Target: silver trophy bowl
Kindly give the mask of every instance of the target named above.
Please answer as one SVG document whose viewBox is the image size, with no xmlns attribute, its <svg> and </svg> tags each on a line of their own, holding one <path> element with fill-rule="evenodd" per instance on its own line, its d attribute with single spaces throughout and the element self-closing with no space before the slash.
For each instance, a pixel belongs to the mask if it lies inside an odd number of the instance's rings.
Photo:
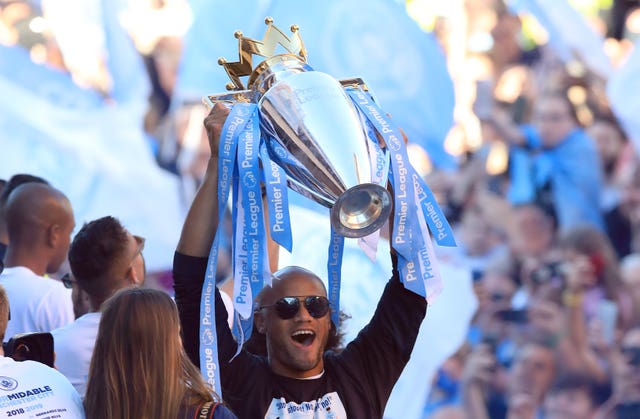
<svg viewBox="0 0 640 419">
<path fill-rule="evenodd" d="M 371 182 L 371 160 L 368 142 L 357 111 L 339 82 L 325 73 L 314 71 L 295 56 L 277 56 L 269 60 L 269 64 L 256 80 L 256 87 L 259 92 L 264 91 L 258 102 L 261 125 L 272 159 L 286 171 L 291 189 L 331 209 L 331 223 L 337 232 L 346 237 L 360 237 L 368 235 L 382 227 L 391 213 L 391 197 L 385 187 Z"/>
</svg>

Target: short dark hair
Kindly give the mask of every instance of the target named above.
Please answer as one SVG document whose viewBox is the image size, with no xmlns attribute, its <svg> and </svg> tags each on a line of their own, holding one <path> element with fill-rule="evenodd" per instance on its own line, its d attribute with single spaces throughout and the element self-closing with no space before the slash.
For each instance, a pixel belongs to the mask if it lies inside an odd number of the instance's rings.
<svg viewBox="0 0 640 419">
<path fill-rule="evenodd" d="M 106 216 L 84 224 L 74 238 L 70 246 L 68 257 L 71 270 L 80 287 L 92 296 L 96 290 L 101 295 L 100 280 L 110 273 L 113 264 L 126 254 L 128 243 L 128 236 L 127 231 L 117 219 L 111 216 Z"/>
<path fill-rule="evenodd" d="M 28 174 L 15 174 L 8 180 L 2 189 L 2 191 L 0 194 L 0 208 L 4 207 L 11 193 L 15 189 L 23 184 L 28 183 L 39 183 L 49 185 L 49 182 L 44 179 L 40 177 Z"/>
</svg>

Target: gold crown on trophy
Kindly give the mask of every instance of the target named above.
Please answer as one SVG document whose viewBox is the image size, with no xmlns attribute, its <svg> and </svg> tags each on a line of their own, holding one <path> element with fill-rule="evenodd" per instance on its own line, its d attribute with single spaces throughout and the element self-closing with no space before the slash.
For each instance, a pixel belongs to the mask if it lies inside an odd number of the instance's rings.
<svg viewBox="0 0 640 419">
<path fill-rule="evenodd" d="M 231 81 L 226 86 L 226 90 L 242 90 L 246 89 L 240 77 L 251 75 L 254 71 L 253 64 L 253 55 L 258 55 L 267 59 L 280 54 L 275 54 L 278 45 L 282 46 L 289 54 L 297 55 L 306 63 L 306 52 L 301 38 L 299 34 L 297 25 L 292 25 L 290 29 L 293 35 L 289 37 L 276 26 L 274 25 L 272 17 L 268 17 L 264 20 L 267 26 L 263 39 L 259 40 L 244 37 L 241 31 L 236 31 L 233 36 L 239 40 L 239 61 L 235 62 L 228 62 L 223 58 L 219 58 L 218 63 L 224 67 Z"/>
</svg>

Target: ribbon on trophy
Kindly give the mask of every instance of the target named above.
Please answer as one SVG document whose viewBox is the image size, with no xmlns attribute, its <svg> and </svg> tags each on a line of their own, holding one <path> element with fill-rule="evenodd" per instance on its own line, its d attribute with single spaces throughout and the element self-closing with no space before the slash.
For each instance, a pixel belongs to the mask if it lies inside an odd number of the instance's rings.
<svg viewBox="0 0 640 419">
<path fill-rule="evenodd" d="M 237 151 L 237 161 L 239 190 L 235 197 L 236 203 L 234 207 L 237 211 L 235 216 L 233 245 L 234 295 L 233 299 L 235 310 L 239 313 L 242 327 L 241 334 L 235 334 L 238 341 L 238 353 L 246 337 L 250 337 L 252 331 L 253 301 L 264 285 L 264 280 L 270 276 L 265 274 L 265 260 L 267 253 L 262 198 L 260 182 L 262 178 L 259 165 L 260 130 L 257 115 L 254 111 L 250 120 L 246 125 L 240 136 Z"/>
<path fill-rule="evenodd" d="M 272 161 L 268 153 L 265 143 L 261 141 L 260 152 L 260 159 L 262 164 L 267 201 L 268 207 L 270 236 L 274 241 L 291 253 L 292 247 L 292 236 L 291 232 L 286 174 L 282 168 Z"/>
<path fill-rule="evenodd" d="M 371 182 L 382 186 L 386 186 L 388 178 L 389 166 L 388 154 L 380 146 L 375 136 L 372 126 L 364 121 L 363 128 L 366 129 L 367 147 L 369 151 L 371 170 Z M 377 230 L 367 236 L 361 237 L 357 240 L 359 246 L 372 262 L 375 262 L 377 251 L 377 247 L 380 236 L 380 230 Z"/>
<path fill-rule="evenodd" d="M 249 103 L 238 103 L 233 105 L 222 129 L 219 157 L 218 192 L 218 219 L 221 220 L 231 191 L 234 204 L 232 208 L 233 231 L 232 246 L 234 281 L 233 303 L 235 320 L 233 330 L 238 345 L 236 356 L 247 338 L 251 336 L 253 324 L 254 299 L 264 286 L 271 284 L 271 275 L 269 267 L 264 216 L 262 184 L 265 192 L 269 216 L 270 236 L 280 245 L 290 251 L 292 246 L 286 176 L 282 168 L 275 164 L 270 158 L 261 135 L 257 106 Z M 201 304 L 202 319 L 201 324 L 200 353 L 202 372 L 216 390 L 220 393 L 217 353 L 215 322 L 211 320 L 211 314 L 215 312 L 215 303 L 213 291 L 219 246 L 219 228 L 211 247 Z"/>
<path fill-rule="evenodd" d="M 220 242 L 220 228 L 218 228 L 213 241 L 208 258 L 207 271 L 203 286 L 200 311 L 201 315 L 200 324 L 200 358 L 201 372 L 207 381 L 217 393 L 221 395 L 221 391 L 218 358 L 215 316 L 215 306 L 214 289 L 216 282 L 217 261 Z M 234 106 L 224 124 L 218 156 L 218 223 L 222 220 L 225 207 L 229 197 L 237 155 L 238 137 L 245 131 L 245 127 L 256 111 L 256 106 L 252 104 L 239 104 L 239 106 Z"/>
<path fill-rule="evenodd" d="M 336 328 L 339 328 L 340 309 L 341 270 L 344 247 L 344 237 L 337 233 L 332 226 L 331 231 L 327 267 L 328 275 L 328 297 L 331 308 L 331 318 Z"/>
<path fill-rule="evenodd" d="M 394 223 L 391 244 L 397 253 L 401 279 L 405 287 L 429 299 L 438 294 L 442 287 L 436 259 L 429 233 L 430 228 L 437 243 L 443 246 L 456 246 L 455 240 L 451 229 L 434 196 L 422 178 L 410 164 L 403 138 L 398 129 L 375 102 L 370 94 L 362 89 L 351 86 L 346 89 L 354 104 L 374 127 L 384 140 L 387 149 L 390 153 L 390 178 L 394 192 Z"/>
</svg>

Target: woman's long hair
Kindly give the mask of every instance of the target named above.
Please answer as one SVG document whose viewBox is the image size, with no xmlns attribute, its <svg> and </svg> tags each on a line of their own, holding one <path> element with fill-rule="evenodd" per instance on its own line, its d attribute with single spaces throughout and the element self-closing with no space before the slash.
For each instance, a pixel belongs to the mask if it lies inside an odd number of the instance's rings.
<svg viewBox="0 0 640 419">
<path fill-rule="evenodd" d="M 132 288 L 119 291 L 104 303 L 95 347 L 90 367 L 87 391 L 84 403 L 87 417 L 93 419 L 176 419 L 181 405 L 191 405 L 214 400 L 213 394 L 194 365 L 190 362 L 182 347 L 178 311 L 172 299 L 165 292 L 149 289 Z"/>
</svg>

